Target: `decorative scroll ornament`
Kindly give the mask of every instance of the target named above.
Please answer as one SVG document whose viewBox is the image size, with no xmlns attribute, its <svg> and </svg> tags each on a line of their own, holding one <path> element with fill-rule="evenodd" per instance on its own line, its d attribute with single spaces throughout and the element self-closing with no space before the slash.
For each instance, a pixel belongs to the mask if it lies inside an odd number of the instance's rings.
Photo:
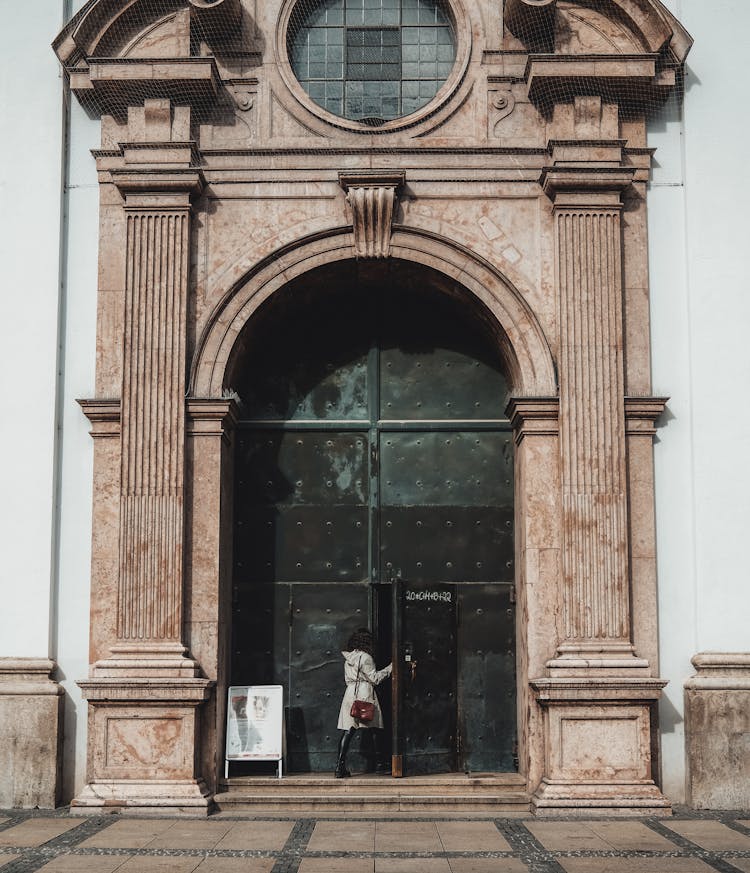
<svg viewBox="0 0 750 873">
<path fill-rule="evenodd" d="M 347 198 L 352 214 L 355 254 L 357 258 L 387 258 L 390 254 L 392 224 L 397 195 L 404 182 L 405 174 L 401 171 L 392 173 L 372 172 L 339 174 L 339 180 L 342 187 L 347 193 Z"/>
</svg>

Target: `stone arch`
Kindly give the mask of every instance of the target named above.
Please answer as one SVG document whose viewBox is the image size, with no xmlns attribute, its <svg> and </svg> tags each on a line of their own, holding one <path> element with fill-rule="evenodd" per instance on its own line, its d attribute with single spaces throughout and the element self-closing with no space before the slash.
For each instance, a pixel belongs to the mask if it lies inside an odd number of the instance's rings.
<svg viewBox="0 0 750 873">
<path fill-rule="evenodd" d="M 467 289 L 492 315 L 500 328 L 501 350 L 506 363 L 513 393 L 520 396 L 555 396 L 557 392 L 555 366 L 547 340 L 537 318 L 517 288 L 490 263 L 459 245 L 440 237 L 410 228 L 394 228 L 391 247 L 392 257 L 433 268 Z M 262 261 L 229 288 L 213 312 L 199 339 L 191 368 L 189 393 L 194 397 L 219 397 L 225 390 L 225 375 L 235 343 L 248 320 L 271 295 L 293 279 L 316 267 L 353 257 L 351 229 L 337 227 L 328 233 L 310 236 Z"/>
</svg>

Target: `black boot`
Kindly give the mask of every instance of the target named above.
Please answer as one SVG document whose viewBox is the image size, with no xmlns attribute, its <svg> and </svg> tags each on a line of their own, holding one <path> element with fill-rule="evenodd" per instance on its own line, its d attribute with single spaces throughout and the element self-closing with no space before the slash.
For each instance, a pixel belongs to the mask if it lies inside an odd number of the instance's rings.
<svg viewBox="0 0 750 873">
<path fill-rule="evenodd" d="M 349 731 L 343 732 L 339 740 L 338 753 L 338 757 L 334 774 L 335 778 L 344 778 L 352 775 L 346 768 L 346 757 L 355 728 L 350 728 Z"/>
<path fill-rule="evenodd" d="M 371 731 L 375 765 L 374 770 L 377 774 L 388 775 L 392 772 L 390 763 L 387 759 L 385 752 L 385 745 L 383 733 L 382 729 L 371 729 Z"/>
</svg>

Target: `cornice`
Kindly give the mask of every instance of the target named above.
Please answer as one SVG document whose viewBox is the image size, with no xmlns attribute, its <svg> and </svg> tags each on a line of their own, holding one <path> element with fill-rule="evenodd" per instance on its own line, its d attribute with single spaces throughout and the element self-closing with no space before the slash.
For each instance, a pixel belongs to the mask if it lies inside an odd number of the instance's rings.
<svg viewBox="0 0 750 873">
<path fill-rule="evenodd" d="M 508 403 L 505 412 L 511 423 L 514 433 L 515 442 L 518 446 L 526 436 L 556 436 L 559 432 L 559 397 L 514 397 Z"/>
</svg>

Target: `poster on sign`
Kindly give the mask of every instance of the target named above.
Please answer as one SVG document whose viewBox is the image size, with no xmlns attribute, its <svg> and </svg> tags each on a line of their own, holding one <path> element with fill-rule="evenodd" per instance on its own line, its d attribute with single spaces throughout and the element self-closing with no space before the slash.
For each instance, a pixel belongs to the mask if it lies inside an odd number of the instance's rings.
<svg viewBox="0 0 750 873">
<path fill-rule="evenodd" d="M 226 751 L 225 758 L 227 771 L 229 761 L 278 761 L 281 776 L 281 762 L 283 755 L 283 687 L 279 685 L 265 685 L 263 686 L 232 686 L 228 690 Z"/>
</svg>

